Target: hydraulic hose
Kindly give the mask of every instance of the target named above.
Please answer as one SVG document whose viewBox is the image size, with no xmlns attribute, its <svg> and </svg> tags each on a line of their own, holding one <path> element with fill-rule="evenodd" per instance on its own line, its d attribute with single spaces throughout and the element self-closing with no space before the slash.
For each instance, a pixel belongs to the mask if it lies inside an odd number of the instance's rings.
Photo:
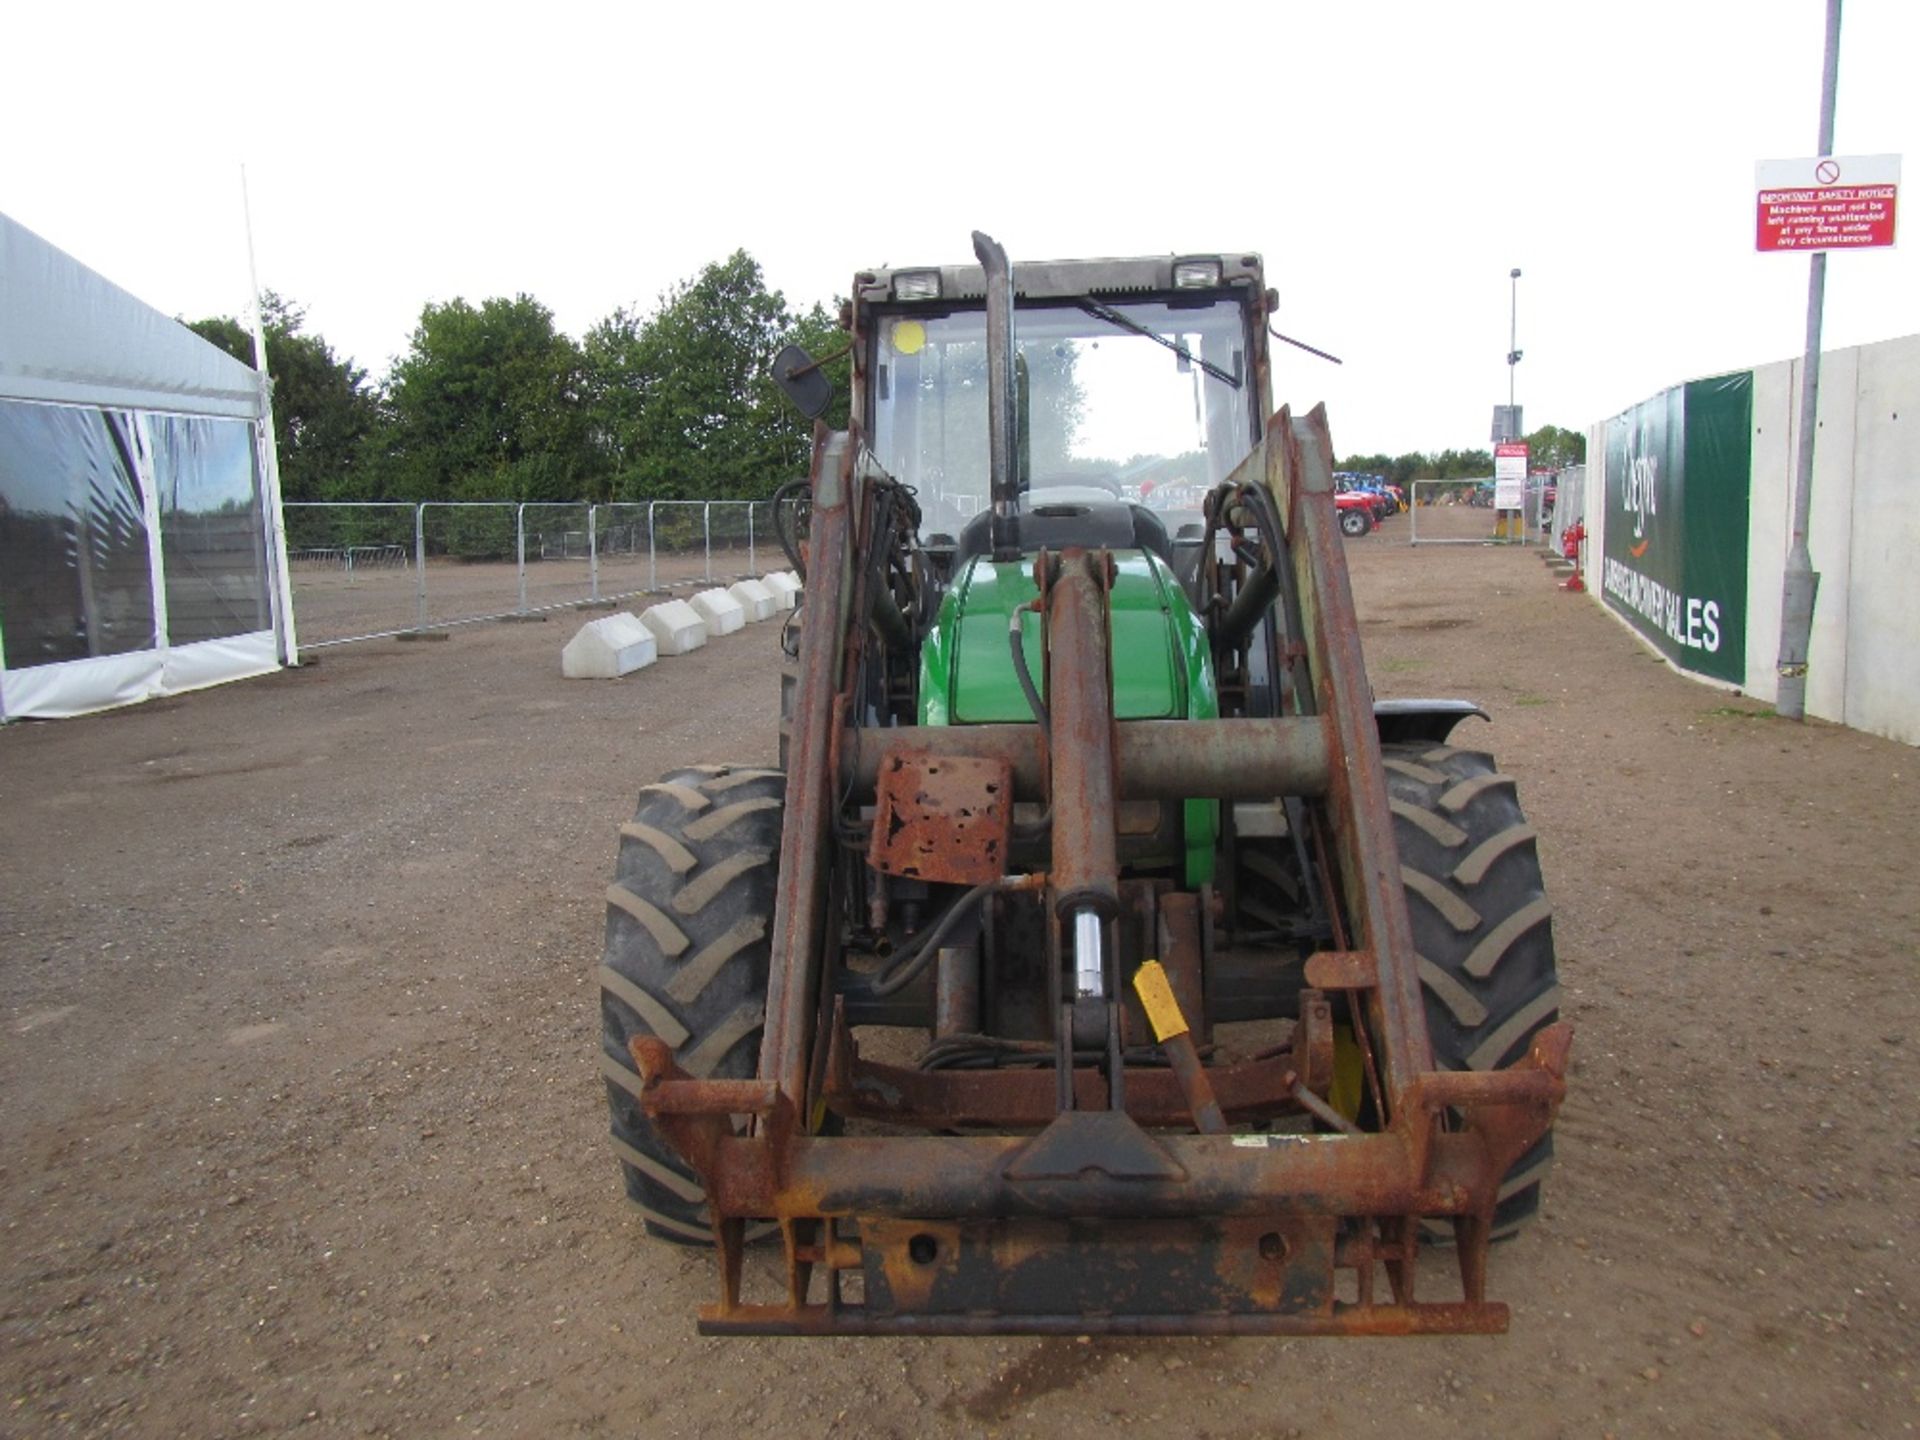
<svg viewBox="0 0 1920 1440">
<path fill-rule="evenodd" d="M 1041 731 L 1043 740 L 1050 747 L 1050 722 L 1048 710 L 1033 680 L 1024 650 L 1021 616 L 1027 608 L 1023 605 L 1015 609 L 1010 619 L 1009 640 L 1014 671 L 1023 693 Z"/>
<path fill-rule="evenodd" d="M 875 999 L 891 996 L 912 983 L 937 954 L 942 943 L 958 923 L 972 911 L 973 907 L 996 890 L 1017 888 L 1032 884 L 1032 877 L 1025 875 L 1002 875 L 973 887 L 949 908 L 939 921 L 919 942 L 914 950 L 896 960 L 869 984 L 868 991 Z"/>
</svg>

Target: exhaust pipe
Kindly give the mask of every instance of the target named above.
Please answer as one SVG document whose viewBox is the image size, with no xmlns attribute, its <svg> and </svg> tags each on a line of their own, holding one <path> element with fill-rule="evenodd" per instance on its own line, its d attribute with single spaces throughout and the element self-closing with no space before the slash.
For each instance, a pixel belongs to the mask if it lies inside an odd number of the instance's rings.
<svg viewBox="0 0 1920 1440">
<path fill-rule="evenodd" d="M 982 231 L 971 234 L 975 252 L 985 274 L 988 374 L 991 531 L 993 558 L 997 563 L 1019 560 L 1019 477 L 1015 349 L 1013 326 L 1014 292 L 1011 267 L 1003 247 Z"/>
</svg>

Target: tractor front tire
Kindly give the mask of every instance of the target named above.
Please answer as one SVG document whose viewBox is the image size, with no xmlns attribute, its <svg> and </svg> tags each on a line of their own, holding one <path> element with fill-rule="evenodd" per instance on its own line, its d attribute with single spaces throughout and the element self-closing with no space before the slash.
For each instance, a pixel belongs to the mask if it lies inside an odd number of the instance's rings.
<svg viewBox="0 0 1920 1440">
<path fill-rule="evenodd" d="M 1549 905 L 1545 895 L 1534 832 L 1520 809 L 1513 779 L 1498 773 L 1490 755 L 1425 741 L 1382 745 L 1386 776 L 1432 1050 L 1441 1070 L 1495 1070 L 1525 1056 L 1536 1033 L 1558 1018 L 1559 996 Z M 1507 1238 L 1536 1213 L 1553 1150 L 1550 1131 L 1516 1162 L 1503 1182 L 1493 1220 L 1493 1238 Z M 1428 1222 L 1427 1234 L 1448 1239 L 1451 1228 Z"/>
<path fill-rule="evenodd" d="M 1339 517 L 1340 530 L 1348 537 L 1364 536 L 1374 528 L 1374 522 L 1369 512 L 1365 509 L 1357 507 L 1340 510 Z"/>
<path fill-rule="evenodd" d="M 681 1068 L 697 1078 L 752 1078 L 757 1069 L 766 1001 L 785 781 L 780 771 L 716 766 L 682 769 L 643 789 L 633 822 L 624 825 L 614 880 L 609 888 L 604 962 L 601 968 L 602 1071 L 606 1081 L 613 1142 L 629 1198 L 641 1211 L 649 1235 L 680 1244 L 712 1244 L 712 1224 L 701 1182 L 649 1123 L 639 1107 L 640 1080 L 627 1047 L 633 1036 L 654 1035 L 670 1043 Z"/>
</svg>

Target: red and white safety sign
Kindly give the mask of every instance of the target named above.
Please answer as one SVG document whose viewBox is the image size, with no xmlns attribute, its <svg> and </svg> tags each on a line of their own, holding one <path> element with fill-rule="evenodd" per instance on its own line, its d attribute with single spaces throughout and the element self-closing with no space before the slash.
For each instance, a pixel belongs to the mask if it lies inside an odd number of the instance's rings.
<svg viewBox="0 0 1920 1440">
<path fill-rule="evenodd" d="M 1890 247 L 1895 243 L 1900 155 L 1872 155 L 1760 161 L 1757 165 L 1756 248 L 1764 252 L 1803 252 Z"/>
<path fill-rule="evenodd" d="M 1498 442 L 1495 449 L 1495 508 L 1503 510 L 1520 509 L 1523 504 L 1528 467 L 1529 447 L 1523 441 Z"/>
</svg>

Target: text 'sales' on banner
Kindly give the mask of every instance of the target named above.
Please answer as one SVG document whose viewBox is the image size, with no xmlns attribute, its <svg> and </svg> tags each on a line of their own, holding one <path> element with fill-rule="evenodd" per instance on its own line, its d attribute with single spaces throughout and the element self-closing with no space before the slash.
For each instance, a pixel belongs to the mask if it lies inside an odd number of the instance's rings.
<svg viewBox="0 0 1920 1440">
<path fill-rule="evenodd" d="M 1744 683 L 1747 618 L 1746 588 L 1751 460 L 1752 374 L 1740 372 L 1671 388 L 1608 421 L 1605 460 L 1606 522 L 1602 598 L 1681 668 L 1737 684 Z"/>
</svg>

